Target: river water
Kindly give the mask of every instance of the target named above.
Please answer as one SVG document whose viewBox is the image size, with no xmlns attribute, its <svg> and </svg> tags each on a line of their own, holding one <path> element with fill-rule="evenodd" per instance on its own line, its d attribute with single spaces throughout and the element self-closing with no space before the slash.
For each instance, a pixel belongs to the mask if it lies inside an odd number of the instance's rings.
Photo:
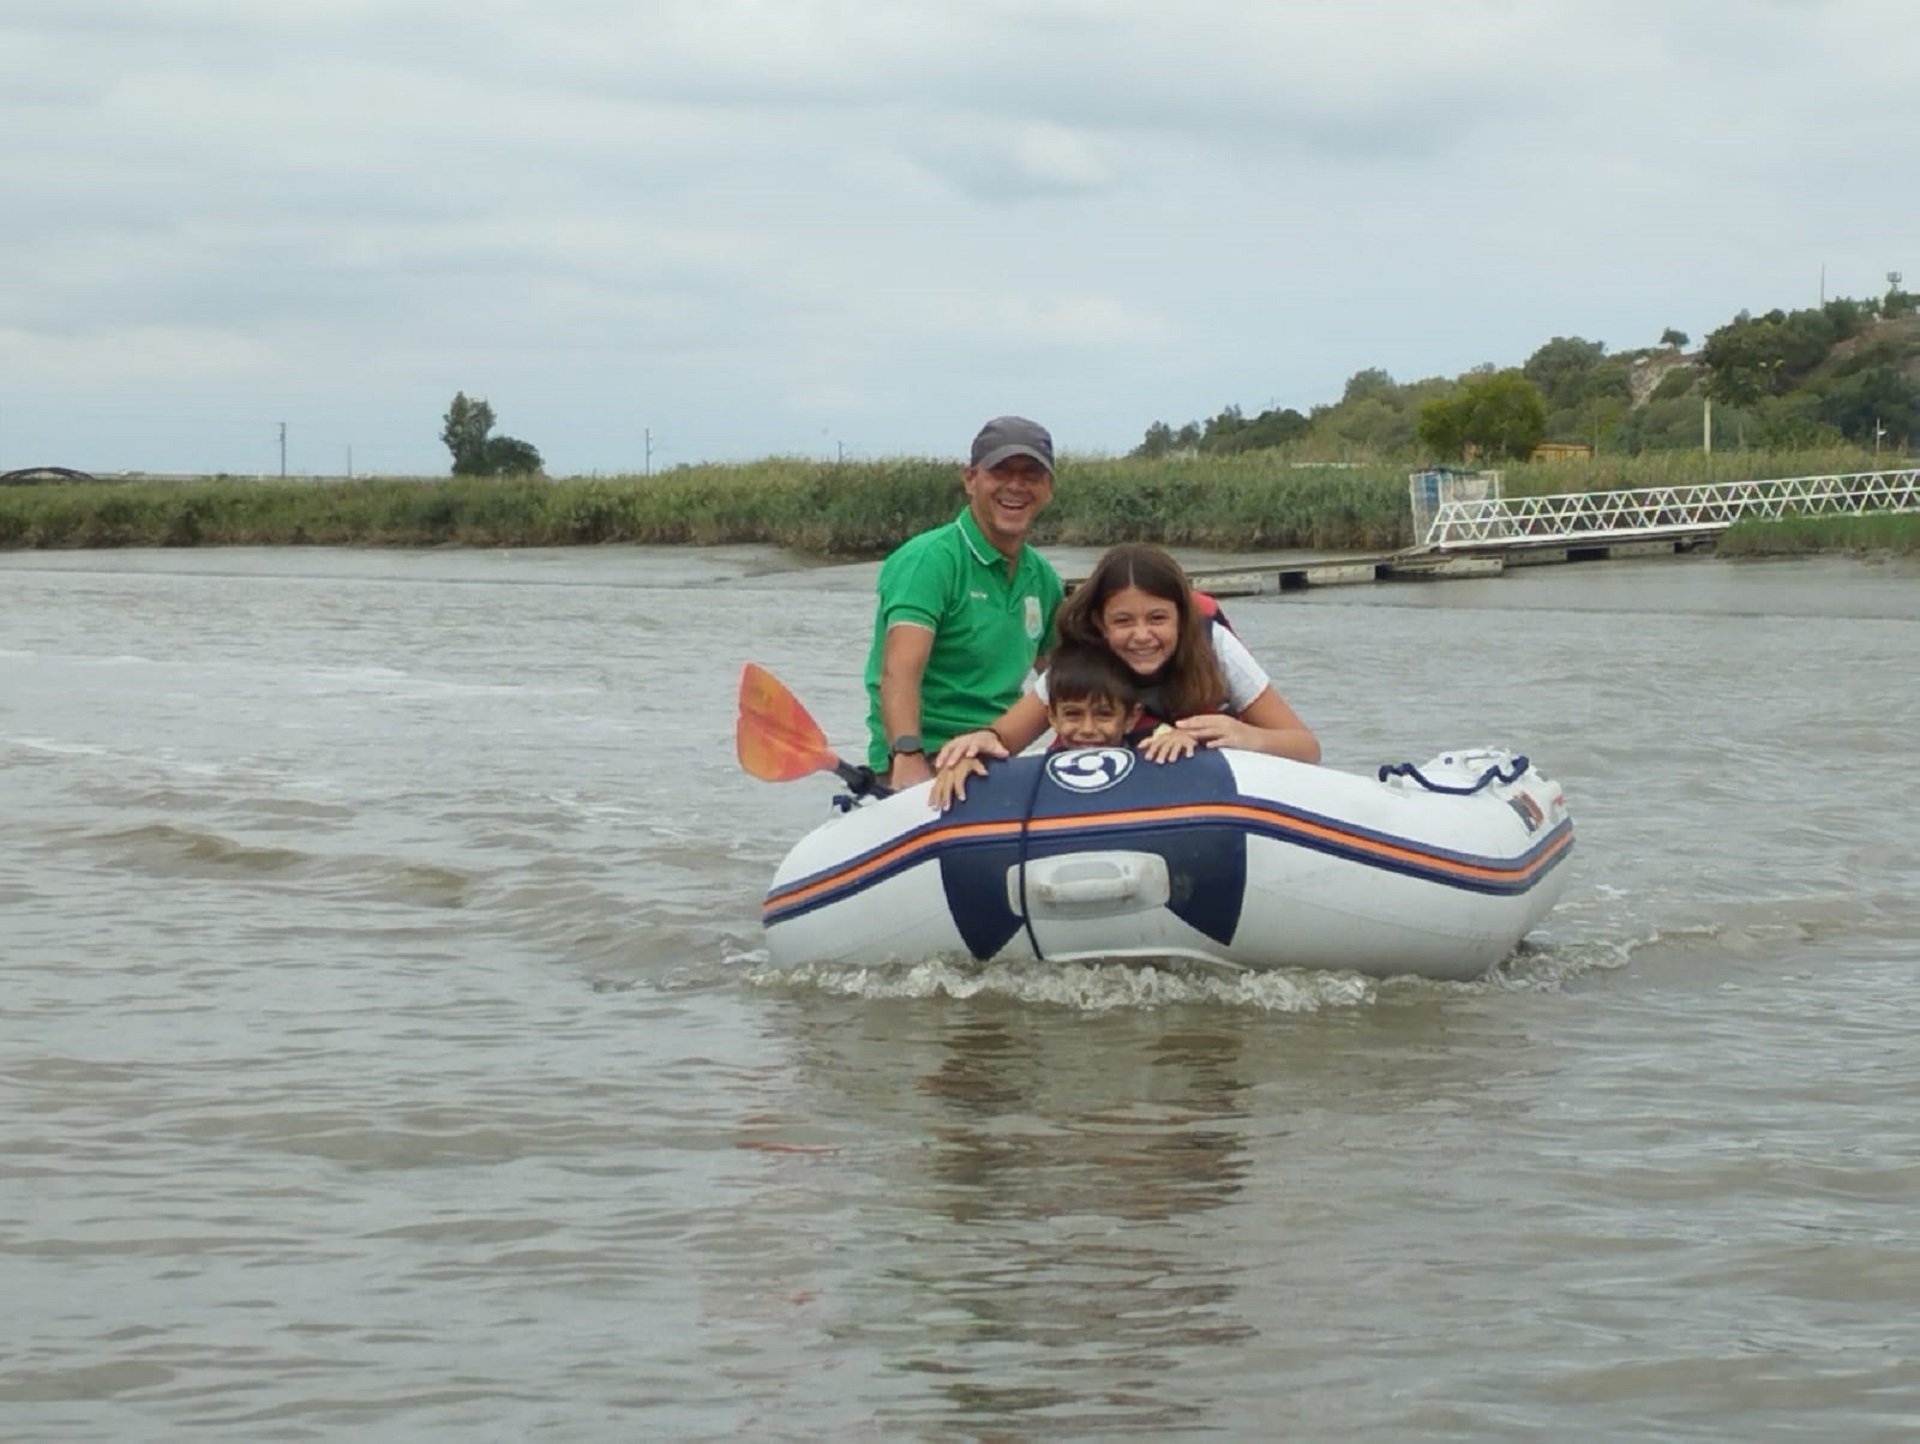
<svg viewBox="0 0 1920 1444">
<path fill-rule="evenodd" d="M 0 556 L 0 1435 L 19 1440 L 208 1440 L 1909 1438 L 1920 1425 L 1920 970 L 1920 566 L 1676 559 L 1538 568 L 1492 580 L 1347 588 L 1230 603 L 1235 623 L 1324 741 L 1328 765 L 1360 770 L 1480 742 L 1522 749 L 1564 786 L 1579 836 L 1564 901 L 1516 958 L 1473 985 L 1123 967 L 1017 971 L 918 959 L 889 970 L 777 974 L 763 955 L 757 902 L 785 847 L 827 813 L 828 779 L 768 786 L 739 772 L 730 741 L 738 663 L 753 657 L 790 683 L 847 753 L 860 750 L 872 566 L 810 567 L 768 549 L 532 552 L 189 551 Z"/>
</svg>

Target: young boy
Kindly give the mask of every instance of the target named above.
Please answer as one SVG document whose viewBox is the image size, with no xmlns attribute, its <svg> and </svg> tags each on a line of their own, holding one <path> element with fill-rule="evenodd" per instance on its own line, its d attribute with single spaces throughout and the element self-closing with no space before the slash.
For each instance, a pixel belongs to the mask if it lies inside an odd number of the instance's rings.
<svg viewBox="0 0 1920 1444">
<path fill-rule="evenodd" d="M 1063 643 L 1050 657 L 1047 670 L 1048 724 L 1054 734 L 1053 749 L 1128 745 L 1130 735 L 1139 726 L 1142 710 L 1131 673 L 1110 650 Z"/>
<path fill-rule="evenodd" d="M 1141 728 L 1143 714 L 1132 673 L 1108 648 L 1064 643 L 1049 657 L 1047 671 L 1048 723 L 1055 736 L 1050 750 L 1091 747 L 1134 747 L 1151 735 L 1155 740 L 1155 762 L 1192 754 L 1196 745 L 1193 736 L 1167 726 Z M 943 811 L 953 801 L 964 799 L 966 778 L 986 775 L 986 764 L 980 757 L 968 757 L 936 772 L 929 800 L 932 807 Z"/>
</svg>

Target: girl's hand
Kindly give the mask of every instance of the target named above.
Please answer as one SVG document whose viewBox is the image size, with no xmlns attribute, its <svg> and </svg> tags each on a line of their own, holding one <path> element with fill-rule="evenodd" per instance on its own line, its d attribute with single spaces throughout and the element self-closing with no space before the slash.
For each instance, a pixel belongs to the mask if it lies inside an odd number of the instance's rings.
<svg viewBox="0 0 1920 1444">
<path fill-rule="evenodd" d="M 984 762 L 977 756 L 967 756 L 951 766 L 943 766 L 934 776 L 929 795 L 929 804 L 932 810 L 944 812 L 957 800 L 964 800 L 967 776 L 985 776 L 987 770 Z"/>
<path fill-rule="evenodd" d="M 942 746 L 934 760 L 935 771 L 945 770 L 964 760 L 985 757 L 1004 759 L 1009 756 L 1007 748 L 995 732 L 990 729 L 979 729 L 957 735 Z"/>
<path fill-rule="evenodd" d="M 1162 724 L 1138 745 L 1137 751 L 1153 763 L 1162 764 L 1181 757 L 1192 756 L 1198 745 L 1194 737 L 1170 725 Z"/>
<path fill-rule="evenodd" d="M 1180 719 L 1174 726 L 1182 733 L 1210 748 L 1231 747 L 1258 750 L 1257 741 L 1249 725 L 1224 713 L 1212 713 Z"/>
</svg>

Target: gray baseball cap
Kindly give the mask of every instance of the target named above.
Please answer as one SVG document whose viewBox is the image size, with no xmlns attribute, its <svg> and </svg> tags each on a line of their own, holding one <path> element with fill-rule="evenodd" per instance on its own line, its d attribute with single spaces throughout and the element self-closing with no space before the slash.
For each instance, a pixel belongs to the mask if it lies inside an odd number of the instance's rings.
<svg viewBox="0 0 1920 1444">
<path fill-rule="evenodd" d="M 973 440 L 971 451 L 971 467 L 990 469 L 1015 456 L 1026 456 L 1040 463 L 1051 475 L 1053 471 L 1053 443 L 1049 432 L 1037 423 L 1019 416 L 1001 416 L 987 422 Z"/>
</svg>

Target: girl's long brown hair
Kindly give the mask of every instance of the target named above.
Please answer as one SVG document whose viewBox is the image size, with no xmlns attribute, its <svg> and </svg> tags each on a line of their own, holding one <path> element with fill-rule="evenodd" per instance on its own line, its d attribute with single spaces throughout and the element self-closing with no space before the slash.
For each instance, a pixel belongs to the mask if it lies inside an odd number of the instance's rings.
<svg viewBox="0 0 1920 1444">
<path fill-rule="evenodd" d="M 1060 639 L 1105 648 L 1107 644 L 1101 620 L 1109 598 L 1130 586 L 1176 607 L 1179 625 L 1178 641 L 1173 654 L 1155 676 L 1139 679 L 1142 685 L 1159 685 L 1164 706 L 1172 720 L 1218 711 L 1228 699 L 1224 675 L 1211 643 L 1209 621 L 1196 606 L 1189 581 L 1175 559 L 1161 547 L 1146 543 L 1125 543 L 1109 548 L 1086 579 L 1072 591 L 1060 609 L 1056 623 Z"/>
</svg>

